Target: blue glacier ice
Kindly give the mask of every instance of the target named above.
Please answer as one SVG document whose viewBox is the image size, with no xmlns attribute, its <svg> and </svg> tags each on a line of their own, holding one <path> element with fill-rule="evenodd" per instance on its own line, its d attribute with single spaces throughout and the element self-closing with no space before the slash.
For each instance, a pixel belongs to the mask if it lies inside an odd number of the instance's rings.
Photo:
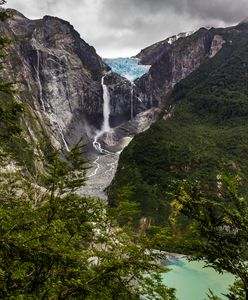
<svg viewBox="0 0 248 300">
<path fill-rule="evenodd" d="M 130 81 L 132 82 L 136 79 L 139 78 L 149 71 L 150 67 L 149 65 L 143 65 L 139 64 L 140 59 L 136 58 L 108 58 L 104 59 L 104 61 L 112 70 L 113 72 L 118 74 L 126 78 Z"/>
</svg>

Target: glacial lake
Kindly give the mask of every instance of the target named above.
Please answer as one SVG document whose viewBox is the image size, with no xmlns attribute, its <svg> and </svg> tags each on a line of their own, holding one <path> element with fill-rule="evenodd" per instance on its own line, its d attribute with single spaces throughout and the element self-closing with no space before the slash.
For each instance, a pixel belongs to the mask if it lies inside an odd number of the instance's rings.
<svg viewBox="0 0 248 300">
<path fill-rule="evenodd" d="M 169 287 L 176 288 L 176 295 L 179 300 L 203 300 L 208 299 L 207 297 L 208 289 L 210 289 L 223 300 L 228 300 L 222 294 L 227 292 L 229 285 L 234 282 L 234 277 L 231 273 L 218 274 L 214 269 L 210 268 L 204 268 L 204 262 L 200 261 L 194 261 L 190 262 L 185 258 L 180 259 L 170 259 L 168 267 L 170 270 L 169 272 L 164 274 L 163 278 L 165 285 Z"/>
</svg>

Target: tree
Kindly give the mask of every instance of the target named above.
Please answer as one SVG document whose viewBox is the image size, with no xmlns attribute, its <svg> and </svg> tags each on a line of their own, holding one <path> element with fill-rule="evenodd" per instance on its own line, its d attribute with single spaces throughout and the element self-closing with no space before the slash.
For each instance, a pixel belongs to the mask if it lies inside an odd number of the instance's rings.
<svg viewBox="0 0 248 300">
<path fill-rule="evenodd" d="M 109 209 L 102 201 L 92 198 L 79 195 L 76 189 L 86 183 L 86 161 L 82 156 L 83 145 L 79 142 L 62 160 L 59 152 L 53 151 L 47 159 L 46 173 L 41 174 L 43 186 L 34 183 L 17 171 L 13 174 L 0 168 L 0 299 L 81 299 L 92 300 L 99 299 L 103 300 L 116 299 L 124 300 L 129 299 L 139 299 L 142 295 L 149 299 L 175 300 L 174 290 L 165 287 L 161 282 L 160 273 L 161 269 L 157 261 L 162 255 L 156 251 L 147 251 L 153 244 L 144 231 L 126 227 L 122 230 L 113 216 L 118 214 L 120 209 L 115 213 L 109 213 Z M 19 115 L 23 112 L 14 100 L 10 109 L 10 103 L 5 97 L 0 105 L 0 115 L 4 130 L 0 131 L 1 143 L 3 138 L 7 139 L 10 133 L 19 133 Z M 0 69 L 3 68 L 6 55 L 5 48 L 9 40 L 1 35 L 0 40 Z M 0 82 L 0 90 L 6 94 L 13 95 L 12 83 Z M 0 12 L 0 20 L 5 20 L 9 15 L 4 10 Z M 123 220 L 127 216 L 119 216 Z M 6 2 L 0 0 L 0 5 Z"/>
<path fill-rule="evenodd" d="M 205 192 L 198 182 L 193 184 L 186 181 L 183 181 L 175 192 L 175 199 L 182 205 L 181 212 L 189 218 L 194 221 L 194 227 L 199 236 L 192 242 L 194 251 L 194 259 L 201 259 L 205 260 L 207 265 L 212 267 L 219 272 L 227 271 L 235 275 L 240 281 L 245 295 L 245 299 L 248 299 L 248 253 L 247 249 L 248 237 L 248 202 L 241 194 L 241 182 L 240 178 L 229 174 L 220 176 L 212 189 L 210 193 Z"/>
<path fill-rule="evenodd" d="M 151 241 L 143 231 L 135 232 L 127 227 L 123 231 L 113 217 L 113 208 L 109 216 L 108 208 L 102 201 L 87 197 L 83 197 L 75 193 L 75 182 L 78 186 L 78 173 L 73 174 L 72 170 L 75 165 L 75 156 L 73 162 L 60 160 L 58 155 L 54 154 L 47 176 L 47 188 L 34 186 L 17 174 L 2 174 L 0 182 L 1 199 L 0 204 L 0 284 L 2 288 L 0 292 L 0 299 L 85 299 L 89 300 L 98 299 L 104 300 L 115 299 L 139 299 L 141 295 L 145 295 L 146 299 L 175 299 L 174 291 L 165 287 L 162 283 L 159 273 L 162 269 L 158 266 L 158 260 L 162 254 L 146 250 L 152 246 Z"/>
</svg>

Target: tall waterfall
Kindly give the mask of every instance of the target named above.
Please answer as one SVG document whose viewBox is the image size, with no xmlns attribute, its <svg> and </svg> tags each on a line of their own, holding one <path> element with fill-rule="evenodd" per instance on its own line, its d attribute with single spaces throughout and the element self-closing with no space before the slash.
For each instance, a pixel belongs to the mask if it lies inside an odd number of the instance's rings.
<svg viewBox="0 0 248 300">
<path fill-rule="evenodd" d="M 36 50 L 37 56 L 37 62 L 36 73 L 37 81 L 39 88 L 39 98 L 42 105 L 42 108 L 45 113 L 45 105 L 43 99 L 42 87 L 40 79 L 40 54 L 38 49 Z"/>
<path fill-rule="evenodd" d="M 60 134 L 65 147 L 68 153 L 69 152 L 70 152 L 69 146 L 68 145 L 65 139 L 65 137 L 61 126 L 59 122 L 58 121 L 57 119 L 57 123 Z"/>
<path fill-rule="evenodd" d="M 103 125 L 101 130 L 102 132 L 106 132 L 110 131 L 109 116 L 110 118 L 110 96 L 108 88 L 104 83 L 104 80 L 106 75 L 104 75 L 101 80 L 101 83 L 103 91 Z"/>
<path fill-rule="evenodd" d="M 134 88 L 135 84 L 134 81 L 138 78 L 139 78 L 148 72 L 151 66 L 149 65 L 144 65 L 140 64 L 140 59 L 136 58 L 107 58 L 109 59 L 104 59 L 104 62 L 111 68 L 112 72 L 116 73 L 124 77 L 129 80 L 131 84 L 130 95 L 130 119 L 132 120 L 134 117 L 134 107 L 135 101 L 133 100 L 137 98 L 141 103 L 143 101 L 135 95 L 134 92 Z"/>
<path fill-rule="evenodd" d="M 110 96 L 109 91 L 107 85 L 104 84 L 104 80 L 106 76 L 109 72 L 108 71 L 101 79 L 101 83 L 103 91 L 103 123 L 100 131 L 96 132 L 93 143 L 93 146 L 97 152 L 104 153 L 108 152 L 102 148 L 101 145 L 98 141 L 98 139 L 103 133 L 107 133 L 107 137 L 109 137 L 109 135 L 112 135 L 109 121 L 110 115 Z"/>
<path fill-rule="evenodd" d="M 136 111 L 135 111 L 137 100 L 142 102 L 135 90 L 135 80 L 148 72 L 150 66 L 140 64 L 139 59 L 133 58 L 119 58 L 115 59 L 105 59 L 105 62 L 111 67 L 111 71 L 103 75 L 101 79 L 101 84 L 103 92 L 103 122 L 100 130 L 95 130 L 92 139 L 92 144 L 95 150 L 92 154 L 92 161 L 91 163 L 92 169 L 88 176 L 87 186 L 84 188 L 83 193 L 89 195 L 94 195 L 107 201 L 107 196 L 104 191 L 111 182 L 116 171 L 118 163 L 119 156 L 121 152 L 128 144 L 132 140 L 132 136 L 129 136 L 129 130 L 127 127 L 127 131 L 120 129 L 118 132 L 118 128 L 111 128 L 110 123 L 110 115 L 111 109 L 110 100 L 110 90 L 105 83 L 106 78 L 110 72 L 116 73 L 126 78 L 130 82 L 125 82 L 129 88 L 129 99 L 127 105 L 124 109 L 128 109 L 128 119 L 134 119 Z M 133 126 L 138 126 L 136 130 L 141 130 L 149 120 L 149 114 L 137 118 L 137 122 L 132 122 Z M 122 97 L 126 96 L 126 92 Z"/>
<path fill-rule="evenodd" d="M 36 71 L 36 78 L 39 89 L 39 99 L 41 103 L 44 114 L 46 115 L 51 122 L 51 123 L 56 124 L 57 129 L 60 135 L 65 148 L 67 152 L 70 152 L 70 150 L 65 138 L 65 136 L 63 132 L 63 129 L 61 124 L 63 124 L 63 121 L 59 119 L 56 113 L 51 112 L 50 113 L 48 109 L 46 112 L 45 103 L 43 97 L 42 86 L 40 76 L 40 66 L 41 68 L 40 61 L 40 52 L 37 48 L 36 50 L 37 58 L 37 65 L 35 69 Z"/>
<path fill-rule="evenodd" d="M 134 100 L 133 102 L 134 98 L 134 84 L 135 83 L 131 82 L 131 93 L 130 104 L 131 110 L 130 108 L 131 114 L 130 116 L 131 120 L 132 120 L 134 116 Z"/>
</svg>

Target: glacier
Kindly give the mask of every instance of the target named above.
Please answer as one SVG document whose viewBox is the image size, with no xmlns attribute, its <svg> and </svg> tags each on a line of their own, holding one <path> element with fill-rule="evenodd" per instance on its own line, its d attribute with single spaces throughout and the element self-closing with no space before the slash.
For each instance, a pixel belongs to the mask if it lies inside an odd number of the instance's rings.
<svg viewBox="0 0 248 300">
<path fill-rule="evenodd" d="M 106 64 L 111 68 L 112 72 L 116 73 L 132 82 L 136 79 L 141 77 L 149 71 L 150 67 L 150 65 L 145 65 L 139 64 L 140 60 L 140 59 L 132 57 L 130 58 L 107 58 L 103 59 Z"/>
</svg>

